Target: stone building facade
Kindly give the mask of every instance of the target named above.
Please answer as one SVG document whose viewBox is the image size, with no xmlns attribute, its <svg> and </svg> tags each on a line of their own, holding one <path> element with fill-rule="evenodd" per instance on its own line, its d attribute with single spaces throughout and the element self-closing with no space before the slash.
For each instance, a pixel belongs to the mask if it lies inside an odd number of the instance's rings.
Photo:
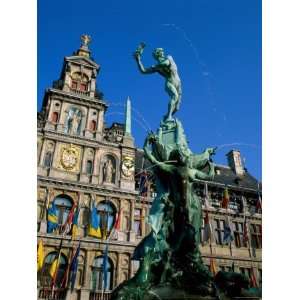
<svg viewBox="0 0 300 300">
<path fill-rule="evenodd" d="M 105 126 L 105 113 L 108 107 L 103 94 L 98 88 L 96 79 L 101 67 L 92 59 L 88 44 L 89 36 L 82 36 L 82 46 L 71 56 L 65 57 L 59 79 L 53 82 L 53 87 L 46 89 L 41 111 L 38 114 L 37 145 L 37 208 L 38 240 L 42 239 L 45 251 L 45 260 L 43 269 L 38 273 L 38 299 L 66 299 L 70 300 L 109 299 L 110 291 L 134 274 L 138 267 L 138 263 L 131 260 L 131 256 L 137 243 L 149 232 L 146 220 L 156 188 L 150 187 L 143 196 L 140 195 L 139 176 L 147 165 L 142 150 L 136 148 L 131 133 L 130 100 L 126 103 L 125 124 L 114 123 L 109 127 Z M 229 166 L 217 166 L 217 173 L 214 182 L 201 182 L 197 187 L 199 198 L 203 203 L 203 210 L 209 212 L 213 234 L 209 242 L 200 247 L 205 262 L 209 267 L 212 257 L 219 269 L 229 270 L 234 262 L 235 270 L 248 274 L 252 267 L 259 282 L 261 275 L 261 214 L 255 207 L 261 192 L 261 187 L 257 180 L 250 175 L 241 164 L 239 151 L 231 151 L 228 155 Z M 60 229 L 52 233 L 47 233 L 47 210 L 54 201 L 56 206 L 59 228 L 63 226 L 73 205 L 80 207 L 78 236 L 74 238 L 69 234 L 62 234 Z M 89 215 L 92 201 L 101 217 L 105 211 L 109 220 L 106 235 L 100 239 L 88 236 Z M 64 284 L 64 274 L 80 241 L 80 249 L 75 287 L 73 291 Z M 235 240 L 229 245 L 222 245 L 222 233 L 224 229 L 224 220 L 228 215 L 235 230 Z M 61 257 L 56 286 L 52 291 L 49 269 L 61 247 Z M 101 267 L 107 238 L 109 239 L 108 258 L 108 283 L 104 290 Z M 219 208 L 225 184 L 229 190 L 230 201 L 228 210 Z M 241 232 L 245 215 L 249 225 L 249 241 L 243 245 L 241 239 Z M 120 218 L 120 229 L 116 232 L 112 231 L 118 214 Z"/>
<path fill-rule="evenodd" d="M 107 291 L 101 296 L 101 262 L 106 238 L 98 239 L 87 236 L 87 231 L 91 201 L 95 201 L 99 215 L 105 211 L 110 211 L 108 231 L 112 231 L 117 215 L 120 211 L 121 227 L 117 234 L 110 238 L 109 247 L 109 281 L 107 289 L 110 290 L 121 282 L 132 276 L 135 270 L 130 258 L 136 244 L 147 231 L 143 217 L 147 215 L 149 206 L 146 202 L 141 203 L 135 184 L 135 149 L 130 127 L 130 100 L 127 101 L 126 125 L 115 123 L 110 127 L 104 127 L 104 116 L 108 106 L 103 98 L 103 94 L 96 88 L 96 77 L 100 70 L 100 66 L 91 59 L 88 43 L 83 42 L 79 50 L 69 57 L 65 57 L 60 78 L 53 83 L 53 87 L 46 89 L 41 111 L 38 115 L 38 129 L 37 133 L 38 151 L 38 179 L 37 203 L 38 211 L 38 240 L 42 239 L 45 250 L 45 262 L 43 270 L 38 276 L 39 299 L 49 298 L 50 288 L 49 267 L 53 261 L 62 241 L 60 274 L 66 269 L 73 251 L 81 240 L 77 280 L 73 293 L 59 286 L 60 277 L 54 292 L 54 297 L 58 299 L 96 299 L 106 297 Z M 74 203 L 80 208 L 79 219 L 79 233 L 77 238 L 72 239 L 70 234 L 47 233 L 47 210 L 53 201 L 58 209 L 58 222 L 62 227 Z"/>
</svg>

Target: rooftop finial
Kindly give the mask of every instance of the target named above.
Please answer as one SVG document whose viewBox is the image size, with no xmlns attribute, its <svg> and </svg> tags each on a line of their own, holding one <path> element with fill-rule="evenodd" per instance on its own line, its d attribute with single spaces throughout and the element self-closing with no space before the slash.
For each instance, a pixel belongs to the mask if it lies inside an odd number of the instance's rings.
<svg viewBox="0 0 300 300">
<path fill-rule="evenodd" d="M 88 47 L 88 46 L 91 41 L 91 36 L 86 34 L 84 34 L 80 36 L 82 43 L 81 42 L 81 46 L 77 51 L 77 55 L 82 56 L 89 58 L 90 56 L 90 51 Z"/>
<path fill-rule="evenodd" d="M 84 34 L 82 35 L 81 36 L 82 46 L 88 47 L 88 45 L 91 41 L 91 36 L 87 35 L 88 34 Z"/>
</svg>

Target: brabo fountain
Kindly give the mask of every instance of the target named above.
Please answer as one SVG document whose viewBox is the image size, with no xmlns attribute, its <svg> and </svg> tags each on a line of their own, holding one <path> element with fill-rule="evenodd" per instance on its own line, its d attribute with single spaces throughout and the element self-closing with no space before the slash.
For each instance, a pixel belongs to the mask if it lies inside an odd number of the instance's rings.
<svg viewBox="0 0 300 300">
<path fill-rule="evenodd" d="M 141 59 L 145 44 L 141 43 L 133 55 L 142 74 L 160 73 L 165 79 L 165 89 L 170 98 L 167 113 L 163 118 L 156 134 L 150 132 L 145 140 L 144 147 L 145 156 L 152 164 L 156 182 L 157 196 L 154 200 L 148 218 L 148 222 L 151 227 L 151 233 L 144 238 L 136 248 L 132 259 L 140 261 L 140 266 L 134 277 L 122 283 L 112 294 L 112 300 L 189 299 L 231 299 L 241 297 L 245 299 L 258 299 L 259 290 L 249 288 L 249 279 L 242 274 L 231 272 L 220 272 L 214 277 L 203 263 L 199 249 L 202 219 L 202 206 L 193 189 L 193 184 L 200 180 L 214 180 L 214 164 L 211 157 L 215 152 L 215 148 L 207 148 L 202 154 L 193 154 L 188 145 L 181 122 L 173 116 L 179 108 L 181 100 L 181 83 L 175 62 L 171 56 L 165 56 L 162 48 L 155 49 L 152 56 L 157 60 L 157 64 L 148 68 L 143 67 Z"/>
</svg>

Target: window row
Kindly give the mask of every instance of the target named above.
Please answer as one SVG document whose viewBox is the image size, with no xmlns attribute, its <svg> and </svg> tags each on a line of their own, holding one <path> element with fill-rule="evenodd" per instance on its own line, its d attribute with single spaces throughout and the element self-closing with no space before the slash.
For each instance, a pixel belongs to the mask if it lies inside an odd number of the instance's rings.
<svg viewBox="0 0 300 300">
<path fill-rule="evenodd" d="M 248 247 L 249 238 L 247 225 L 244 229 L 244 223 L 240 222 L 232 222 L 232 226 L 230 227 L 235 246 L 235 247 L 239 248 L 244 247 Z M 262 248 L 262 228 L 260 224 L 250 224 L 250 231 L 251 247 L 258 249 Z M 214 237 L 217 245 L 223 245 L 225 228 L 226 225 L 225 220 L 217 219 L 213 219 Z M 204 226 L 202 229 L 204 235 Z"/>
<path fill-rule="evenodd" d="M 60 260 L 57 268 L 55 280 L 54 282 L 51 273 L 51 268 L 53 264 L 54 260 L 58 258 L 58 252 L 50 252 L 45 258 L 43 266 L 39 273 L 39 279 L 41 287 L 51 287 L 53 283 L 55 287 L 60 288 L 64 288 L 68 286 L 67 280 L 68 264 L 68 260 L 66 256 L 62 253 L 60 255 Z M 94 259 L 91 269 L 90 288 L 95 291 L 104 289 L 107 290 L 112 290 L 113 286 L 113 278 L 114 268 L 112 260 L 108 257 L 106 261 L 106 272 L 107 276 L 104 282 L 103 261 L 104 256 L 99 256 Z M 83 261 L 79 261 L 76 277 L 76 285 L 82 286 L 83 282 L 84 270 Z"/>
<path fill-rule="evenodd" d="M 113 204 L 109 201 L 104 201 L 99 203 L 96 207 L 97 212 L 99 219 L 99 227 L 102 234 L 102 238 L 109 236 L 117 221 L 117 210 Z M 55 208 L 55 212 L 58 226 L 55 232 L 59 234 L 65 232 L 65 225 L 72 210 L 74 201 L 67 195 L 58 195 L 53 201 Z M 142 226 L 144 218 L 142 208 L 136 208 L 134 211 L 134 221 L 133 230 L 136 234 L 139 237 L 143 235 L 143 228 Z M 90 208 L 86 207 L 80 208 L 81 220 L 82 227 L 84 228 L 84 232 L 85 236 L 88 235 L 88 227 L 91 221 L 91 212 Z M 129 231 L 131 226 L 130 225 L 130 219 L 129 215 L 125 214 L 118 217 L 123 220 L 123 226 L 117 225 L 121 228 L 125 231 Z M 71 235 L 71 230 L 66 234 Z"/>
</svg>

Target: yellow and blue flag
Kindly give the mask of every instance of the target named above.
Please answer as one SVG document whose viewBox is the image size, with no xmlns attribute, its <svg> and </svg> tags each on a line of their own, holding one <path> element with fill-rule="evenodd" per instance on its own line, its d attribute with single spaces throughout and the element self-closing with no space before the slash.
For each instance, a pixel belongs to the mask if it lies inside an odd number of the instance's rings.
<svg viewBox="0 0 300 300">
<path fill-rule="evenodd" d="M 78 231 L 78 219 L 79 215 L 80 207 L 78 207 L 76 212 L 73 218 L 72 233 L 72 239 L 76 238 Z"/>
<path fill-rule="evenodd" d="M 57 230 L 58 225 L 57 210 L 56 206 L 53 201 L 52 203 L 49 209 L 48 208 L 47 221 L 47 233 L 52 233 L 56 228 Z"/>
<path fill-rule="evenodd" d="M 43 243 L 42 239 L 41 239 L 38 244 L 37 257 L 37 271 L 40 271 L 42 269 L 44 262 L 44 258 L 45 258 L 44 254 L 44 250 Z"/>
<path fill-rule="evenodd" d="M 92 236 L 93 237 L 101 238 L 102 234 L 101 236 L 100 221 L 100 217 L 95 206 L 94 201 L 91 209 L 90 222 L 88 229 L 88 235 Z"/>
</svg>

